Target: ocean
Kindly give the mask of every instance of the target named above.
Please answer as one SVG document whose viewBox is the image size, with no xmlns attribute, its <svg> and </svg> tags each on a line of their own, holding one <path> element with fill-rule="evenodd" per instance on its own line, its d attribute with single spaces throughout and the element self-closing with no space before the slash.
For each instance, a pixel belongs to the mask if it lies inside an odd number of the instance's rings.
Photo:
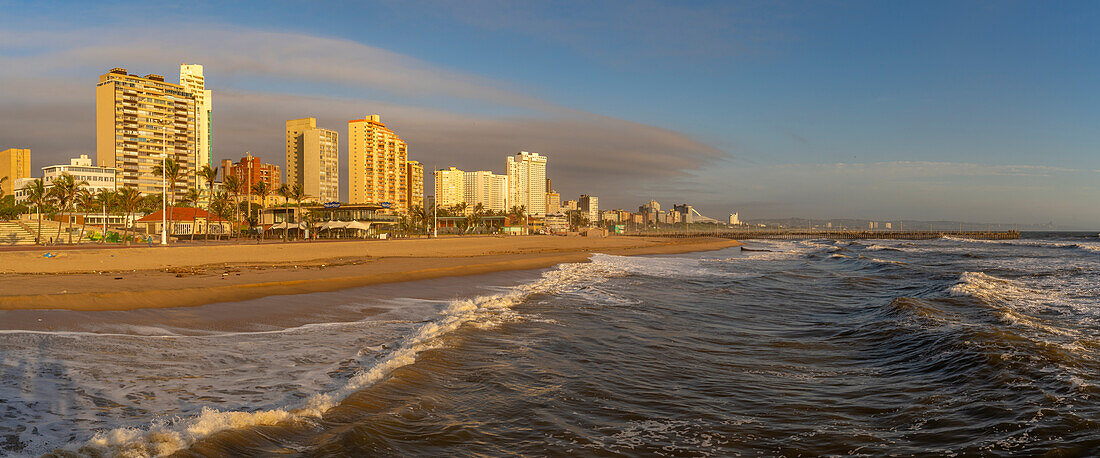
<svg viewBox="0 0 1100 458">
<path fill-rule="evenodd" d="M 748 241 L 746 248 L 676 255 L 626 257 L 596 254 L 590 263 L 566 264 L 551 269 L 429 280 L 189 308 L 120 312 L 0 311 L 0 455 L 183 456 L 471 456 L 536 455 L 626 456 L 1011 455 L 1084 456 L 1100 454 L 1100 241 L 1095 234 L 1032 233 L 1013 241 L 934 240 L 926 241 L 870 240 Z"/>
</svg>

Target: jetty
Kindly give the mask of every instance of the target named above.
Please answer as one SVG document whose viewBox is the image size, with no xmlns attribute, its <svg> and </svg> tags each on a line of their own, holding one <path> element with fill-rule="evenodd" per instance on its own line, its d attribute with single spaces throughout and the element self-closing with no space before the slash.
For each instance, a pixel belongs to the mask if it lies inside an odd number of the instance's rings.
<svg viewBox="0 0 1100 458">
<path fill-rule="evenodd" d="M 661 237 L 719 237 L 740 240 L 760 239 L 779 240 L 831 239 L 837 240 L 870 239 L 927 240 L 948 237 L 983 240 L 1013 240 L 1019 238 L 1019 231 L 884 231 L 858 230 L 788 230 L 784 229 L 774 230 L 738 230 L 719 229 L 711 231 L 699 230 L 679 231 L 673 230 L 645 231 L 630 231 L 621 235 L 634 236 Z"/>
</svg>

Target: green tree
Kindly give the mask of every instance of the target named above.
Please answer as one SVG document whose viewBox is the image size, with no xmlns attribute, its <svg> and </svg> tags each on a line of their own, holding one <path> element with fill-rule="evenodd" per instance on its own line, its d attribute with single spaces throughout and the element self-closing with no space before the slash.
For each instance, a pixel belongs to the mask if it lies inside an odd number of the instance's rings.
<svg viewBox="0 0 1100 458">
<path fill-rule="evenodd" d="M 104 220 L 104 232 L 100 242 L 106 244 L 107 236 L 107 221 L 109 218 L 110 212 L 114 210 L 115 206 L 117 205 L 118 195 L 116 191 L 105 189 L 100 189 L 95 195 L 95 201 L 97 209 L 101 209 Z"/>
<path fill-rule="evenodd" d="M 165 229 L 170 237 L 171 233 L 170 228 L 174 225 L 173 212 L 173 208 L 175 205 L 175 187 L 180 178 L 181 170 L 179 163 L 173 157 L 169 157 L 153 168 L 154 175 L 164 177 L 164 180 L 167 184 L 167 219 L 168 227 Z"/>
<path fill-rule="evenodd" d="M 197 176 L 206 183 L 209 199 L 207 203 L 207 209 L 208 213 L 213 213 L 210 203 L 214 197 L 214 186 L 217 176 L 219 167 L 215 166 L 212 169 L 209 165 L 205 165 L 198 171 Z M 209 238 L 209 232 L 210 220 L 209 216 L 206 220 L 206 229 L 204 237 L 207 241 Z"/>
<path fill-rule="evenodd" d="M 68 216 L 68 243 L 72 245 L 72 212 L 76 207 L 76 200 L 82 186 L 88 185 L 83 181 L 77 182 L 69 173 L 64 173 L 53 180 L 49 193 L 57 204 L 62 217 Z M 56 239 L 60 240 L 62 224 L 59 223 Z"/>
<path fill-rule="evenodd" d="M 223 188 L 226 189 L 231 197 L 233 212 L 233 224 L 235 235 L 239 235 L 240 230 L 239 226 L 240 216 L 240 208 L 239 199 L 242 189 L 243 184 L 237 175 L 227 175 L 223 183 Z"/>
<path fill-rule="evenodd" d="M 86 229 L 87 214 L 95 212 L 98 202 L 96 198 L 96 195 L 87 189 L 83 188 L 78 191 L 75 200 L 75 207 L 86 215 L 82 219 L 80 235 L 78 238 L 78 242 L 82 242 Z"/>
<path fill-rule="evenodd" d="M 117 191 L 117 201 L 120 208 L 125 214 L 124 227 L 125 225 L 125 239 L 128 246 L 131 242 L 131 231 L 133 227 L 131 223 L 133 215 L 142 210 L 145 205 L 145 199 L 134 187 L 123 187 Z"/>
<path fill-rule="evenodd" d="M 43 208 L 50 198 L 46 187 L 42 179 L 35 179 L 23 187 L 23 191 L 27 194 L 26 200 L 34 205 L 38 214 L 38 218 L 36 237 L 36 244 L 41 244 L 42 220 L 41 215 Z"/>
<path fill-rule="evenodd" d="M 266 198 L 272 191 L 269 184 L 265 181 L 260 181 L 253 184 L 251 191 L 260 198 L 260 212 L 257 219 L 257 222 L 260 228 L 260 241 L 262 242 L 264 238 L 264 230 L 262 222 L 263 220 L 263 212 L 266 208 Z"/>
</svg>

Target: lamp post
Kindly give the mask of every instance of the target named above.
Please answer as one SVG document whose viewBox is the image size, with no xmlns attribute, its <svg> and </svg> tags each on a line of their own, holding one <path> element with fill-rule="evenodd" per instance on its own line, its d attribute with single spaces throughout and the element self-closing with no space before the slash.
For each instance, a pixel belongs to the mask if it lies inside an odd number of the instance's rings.
<svg viewBox="0 0 1100 458">
<path fill-rule="evenodd" d="M 168 237 L 167 233 L 168 229 L 167 214 L 167 186 L 166 177 L 167 173 L 166 164 L 167 155 L 166 153 L 162 155 L 162 228 L 161 245 L 168 245 Z"/>
</svg>

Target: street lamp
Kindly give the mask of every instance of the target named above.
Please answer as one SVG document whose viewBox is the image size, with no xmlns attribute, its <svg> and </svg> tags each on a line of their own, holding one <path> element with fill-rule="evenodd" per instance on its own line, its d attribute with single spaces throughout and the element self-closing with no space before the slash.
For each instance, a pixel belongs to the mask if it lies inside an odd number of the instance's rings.
<svg viewBox="0 0 1100 458">
<path fill-rule="evenodd" d="M 162 228 L 161 245 L 168 245 L 168 237 L 167 233 L 168 229 L 167 214 L 167 185 L 166 178 L 167 172 L 166 165 L 167 153 L 161 155 L 162 159 Z"/>
</svg>

